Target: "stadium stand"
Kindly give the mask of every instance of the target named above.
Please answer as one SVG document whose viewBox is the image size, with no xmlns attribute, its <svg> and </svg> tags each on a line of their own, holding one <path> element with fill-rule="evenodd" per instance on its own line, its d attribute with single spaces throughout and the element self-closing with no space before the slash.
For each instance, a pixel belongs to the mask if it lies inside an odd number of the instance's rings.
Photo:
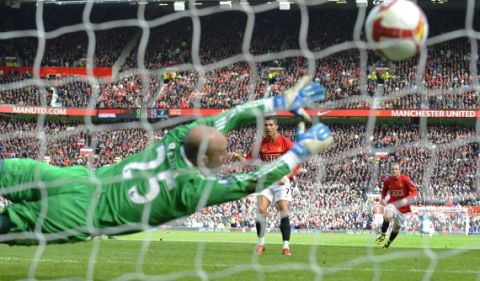
<svg viewBox="0 0 480 281">
<path fill-rule="evenodd" d="M 95 103 L 97 108 L 111 108 L 140 107 L 143 93 L 152 105 L 159 107 L 175 107 L 192 108 L 197 101 L 199 106 L 205 108 L 229 108 L 250 99 L 263 98 L 268 81 L 264 73 L 256 73 L 260 79 L 255 79 L 248 63 L 240 62 L 206 73 L 201 88 L 197 88 L 199 80 L 197 72 L 187 71 L 178 73 L 168 81 L 156 100 L 150 100 L 160 90 L 162 83 L 161 73 L 143 82 L 137 74 L 112 82 L 103 79 Z M 470 50 L 467 39 L 458 39 L 435 45 L 429 48 L 426 71 L 423 82 L 428 98 L 423 101 L 416 88 L 416 59 L 389 65 L 369 58 L 371 64 L 386 66 L 390 69 L 385 78 L 383 96 L 388 98 L 375 105 L 381 108 L 398 109 L 479 109 L 478 97 L 471 88 L 470 65 Z M 369 108 L 370 106 L 361 95 L 360 86 L 359 53 L 355 50 L 339 51 L 316 62 L 316 78 L 327 87 L 328 93 L 326 107 L 339 108 Z M 204 18 L 201 24 L 207 27 L 202 35 L 199 53 L 203 64 L 214 63 L 241 53 L 242 35 L 245 17 L 238 13 L 228 13 Z M 191 24 L 187 21 L 183 24 L 170 24 L 153 29 L 144 57 L 144 64 L 147 69 L 159 69 L 173 65 L 192 62 L 189 52 L 191 45 Z M 121 62 L 120 70 L 126 71 L 137 67 L 138 41 L 139 29 L 124 28 L 120 30 L 98 32 L 97 36 L 94 61 L 96 67 L 112 67 L 117 61 Z M 297 40 L 288 36 L 283 37 L 278 34 L 297 34 L 296 24 L 282 22 L 282 13 L 268 13 L 257 19 L 268 24 L 256 25 L 251 43 L 250 53 L 258 55 L 298 48 Z M 330 11 L 317 11 L 319 15 L 311 18 L 311 25 L 320 27 L 312 30 L 307 38 L 313 52 L 352 39 L 352 30 L 345 27 L 353 26 L 355 17 L 352 11 Z M 85 65 L 87 42 L 85 33 L 77 32 L 49 40 L 41 66 L 58 66 L 69 67 Z M 292 58 L 256 64 L 257 71 L 264 71 L 267 66 L 282 66 L 285 70 L 270 81 L 273 95 L 286 88 L 304 74 L 308 61 L 304 59 Z M 19 66 L 33 65 L 37 40 L 32 38 L 1 41 L 0 57 L 14 56 Z M 83 81 L 74 81 L 58 87 L 59 103 L 65 107 L 86 107 L 92 94 L 92 86 Z M 51 97 L 44 89 L 30 86 L 3 92 L 0 98 L 0 104 L 41 105 L 40 95 L 45 92 L 48 105 Z M 432 11 L 432 34 L 462 26 L 464 21 L 463 14 L 449 14 L 447 23 L 442 15 L 445 11 Z M 0 77 L 1 84 L 32 78 L 32 74 L 15 71 L 5 71 Z M 376 75 L 374 67 L 369 67 L 367 95 L 373 97 L 376 91 Z M 320 21 L 334 22 L 339 18 L 350 20 L 351 24 L 324 26 Z M 338 37 L 327 36 L 326 27 L 330 33 L 333 26 L 338 29 Z M 52 75 L 52 81 L 64 78 L 60 75 Z M 45 24 L 51 29 L 57 26 L 55 22 Z M 122 51 L 126 51 L 125 58 L 119 59 Z M 249 92 L 251 83 L 254 90 Z"/>
<path fill-rule="evenodd" d="M 473 126 L 446 125 L 429 126 L 427 137 L 422 136 L 417 124 L 376 125 L 372 140 L 367 138 L 365 124 L 330 124 L 337 143 L 323 155 L 336 161 L 325 164 L 317 157 L 303 165 L 295 180 L 292 225 L 295 229 L 330 231 L 375 231 L 372 194 L 378 195 L 381 181 L 387 174 L 389 162 L 400 161 L 404 171 L 419 184 L 421 204 L 434 209 L 420 211 L 408 217 L 407 231 L 418 232 L 421 218 L 428 214 L 438 233 L 463 232 L 480 233 L 480 215 L 474 214 L 467 224 L 466 207 L 480 204 L 476 175 L 479 146 L 476 141 L 437 152 L 436 147 L 477 136 Z M 308 60 L 292 58 L 257 63 L 255 72 L 244 60 L 206 73 L 203 78 L 193 71 L 152 75 L 145 81 L 136 73 L 114 81 L 101 78 L 98 88 L 81 79 L 59 83 L 69 76 L 58 74 L 46 77 L 55 89 L 27 86 L 0 91 L 0 104 L 29 105 L 33 106 L 52 105 L 52 101 L 61 107 L 84 108 L 91 103 L 97 108 L 137 108 L 145 101 L 155 108 L 229 108 L 246 101 L 264 97 L 268 89 L 273 96 L 292 85 L 306 71 Z M 366 96 L 360 90 L 359 54 L 357 50 L 340 51 L 316 61 L 316 79 L 327 87 L 327 99 L 322 107 L 355 109 L 371 107 L 364 97 L 376 97 L 382 100 L 374 106 L 389 109 L 480 109 L 479 95 L 471 89 L 470 48 L 465 38 L 429 46 L 426 71 L 422 80 L 428 97 L 423 100 L 416 87 L 416 59 L 389 65 L 369 58 L 369 63 L 389 68 L 387 76 L 380 77 L 372 66 L 368 70 Z M 0 121 L 3 136 L 0 140 L 0 158 L 26 157 L 43 160 L 57 166 L 86 165 L 93 168 L 114 163 L 117 157 L 124 158 L 145 148 L 148 144 L 164 135 L 168 129 L 155 130 L 153 139 L 142 129 L 118 129 L 91 131 L 79 121 L 47 121 L 38 135 L 37 121 L 1 116 Z M 242 53 L 241 48 L 246 17 L 234 12 L 201 18 L 203 29 L 199 53 L 202 64 L 214 63 Z M 184 24 L 170 24 L 152 29 L 151 38 L 143 56 L 146 69 L 159 69 L 192 61 L 190 54 L 192 31 L 191 21 L 185 20 Z M 139 29 L 123 28 L 119 30 L 96 32 L 95 67 L 116 67 L 124 73 L 137 67 Z M 255 201 L 253 196 L 243 200 L 210 207 L 172 225 L 186 227 L 231 228 L 246 230 L 255 227 Z M 273 12 L 256 16 L 263 24 L 255 25 L 249 52 L 258 55 L 299 48 L 297 37 L 289 35 L 298 33 L 298 24 L 282 21 L 283 14 Z M 308 45 L 314 52 L 351 39 L 355 16 L 350 10 L 329 10 L 310 17 L 312 28 L 308 36 Z M 84 66 L 88 41 L 85 32 L 76 32 L 48 40 L 41 66 L 69 67 Z M 0 41 L 0 58 L 16 57 L 15 66 L 32 66 L 38 42 L 34 37 Z M 448 18 L 440 11 L 428 11 L 433 35 L 463 27 L 465 15 L 450 11 Z M 252 144 L 255 134 L 253 126 L 231 133 L 229 151 L 246 151 Z M 32 72 L 13 69 L 0 70 L 0 85 L 25 81 L 32 78 Z M 45 19 L 46 29 L 50 30 L 75 20 L 60 16 Z M 9 31 L 14 14 L 0 12 L 0 26 Z M 270 79 L 264 71 L 270 66 L 281 67 L 285 70 Z M 92 16 L 93 21 L 107 20 L 110 14 L 98 9 Z M 293 139 L 295 129 L 292 124 L 282 125 L 283 134 Z M 377 78 L 384 79 L 383 96 L 377 96 Z M 34 22 L 26 20 L 14 29 L 34 28 Z M 321 22 L 334 22 L 339 19 L 351 22 L 343 25 L 325 25 Z M 458 207 L 458 212 L 437 211 L 443 206 Z M 387 158 L 379 158 L 371 151 L 387 151 Z M 232 162 L 225 171 L 242 169 Z M 268 221 L 270 229 L 278 227 L 276 219 Z M 41 142 L 46 142 L 46 151 L 40 151 Z M 316 184 L 318 176 L 322 178 L 321 185 Z M 92 103 L 93 93 L 99 93 Z M 358 151 L 348 157 L 348 151 Z M 338 37 L 328 36 L 334 32 Z M 1 201 L 0 207 L 8 202 Z"/>
<path fill-rule="evenodd" d="M 378 126 L 371 141 L 365 139 L 365 129 L 363 125 L 334 125 L 330 126 L 335 132 L 335 145 L 323 156 L 332 157 L 354 150 L 368 151 L 368 148 L 380 147 L 386 149 L 394 149 L 387 158 L 376 159 L 374 154 L 362 153 L 330 163 L 323 168 L 319 158 L 315 158 L 303 165 L 295 181 L 292 223 L 297 229 L 316 229 L 334 231 L 359 231 L 371 229 L 373 220 L 371 194 L 378 194 L 380 189 L 379 181 L 387 174 L 389 162 L 400 160 L 403 168 L 418 183 L 421 196 L 420 205 L 437 206 L 468 206 L 480 204 L 475 178 L 479 148 L 477 143 L 471 143 L 434 155 L 434 150 L 421 147 L 404 148 L 403 145 L 412 143 L 420 137 L 418 127 L 414 125 Z M 162 137 L 168 130 L 156 130 L 153 140 L 148 138 L 146 131 L 141 129 L 117 129 L 104 131 L 90 132 L 78 122 L 70 122 L 46 121 L 43 134 L 47 149 L 45 153 L 51 164 L 59 166 L 88 165 L 93 168 L 114 163 L 115 157 L 125 158 L 143 149 L 151 142 Z M 185 227 L 216 227 L 220 224 L 242 228 L 251 228 L 255 223 L 255 206 L 253 196 L 243 200 L 207 208 L 182 222 Z M 46 159 L 40 155 L 40 144 L 36 131 L 36 121 L 18 120 L 2 117 L 0 121 L 0 125 L 10 137 L 0 140 L 0 158 L 27 157 L 37 159 Z M 472 128 L 453 126 L 433 126 L 429 128 L 428 141 L 435 145 L 439 145 L 474 136 L 476 130 Z M 255 138 L 255 131 L 253 127 L 247 127 L 229 134 L 229 151 L 246 151 L 252 145 Z M 445 220 L 432 216 L 433 223 L 439 230 L 457 232 L 464 223 L 458 213 L 452 213 Z M 411 216 L 407 230 L 418 231 L 418 216 Z M 287 124 L 282 126 L 282 134 L 293 137 L 295 129 L 293 125 Z M 429 161 L 434 161 L 432 178 L 423 178 Z M 242 168 L 235 163 L 230 163 L 224 171 L 226 173 Z M 93 153 L 89 161 L 89 153 L 83 154 L 81 148 L 92 148 Z M 324 170 L 321 185 L 316 184 L 319 173 Z M 478 220 L 471 220 L 472 231 L 476 231 Z M 278 226 L 273 218 L 269 223 L 273 229 Z"/>
</svg>

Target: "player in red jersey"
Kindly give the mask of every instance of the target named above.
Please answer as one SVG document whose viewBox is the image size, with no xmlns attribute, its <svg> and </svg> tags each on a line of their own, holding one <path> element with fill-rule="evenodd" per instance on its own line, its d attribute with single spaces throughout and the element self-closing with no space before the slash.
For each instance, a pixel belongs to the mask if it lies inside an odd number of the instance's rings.
<svg viewBox="0 0 480 281">
<path fill-rule="evenodd" d="M 410 204 L 414 202 L 417 192 L 416 184 L 407 176 L 400 173 L 400 165 L 397 163 L 391 163 L 391 176 L 385 179 L 381 193 L 382 204 L 386 206 L 384 209 L 384 218 L 380 233 L 376 240 L 376 244 L 381 244 L 384 240 L 391 221 L 394 222 L 390 236 L 387 242 L 384 244 L 384 248 L 389 248 L 393 240 L 397 237 L 401 227 L 403 227 L 406 219 L 405 214 L 411 212 Z M 388 193 L 389 197 L 388 201 L 385 199 Z"/>
<path fill-rule="evenodd" d="M 281 216 L 280 227 L 283 241 L 282 254 L 289 256 L 291 255 L 289 247 L 289 243 L 291 231 L 289 213 L 290 202 L 292 201 L 291 188 L 291 182 L 293 175 L 299 169 L 297 168 L 291 173 L 258 194 L 257 199 L 257 207 L 258 209 L 256 223 L 257 235 L 259 239 L 255 254 L 262 254 L 265 250 L 265 238 L 266 220 L 267 210 L 273 202 Z M 262 161 L 273 161 L 288 151 L 293 145 L 292 141 L 278 133 L 278 125 L 276 119 L 267 117 L 264 122 L 265 130 L 265 135 L 260 146 L 259 156 Z M 255 157 L 251 151 L 245 157 L 237 153 L 233 154 L 234 158 L 241 161 L 242 163 L 246 163 Z"/>
</svg>

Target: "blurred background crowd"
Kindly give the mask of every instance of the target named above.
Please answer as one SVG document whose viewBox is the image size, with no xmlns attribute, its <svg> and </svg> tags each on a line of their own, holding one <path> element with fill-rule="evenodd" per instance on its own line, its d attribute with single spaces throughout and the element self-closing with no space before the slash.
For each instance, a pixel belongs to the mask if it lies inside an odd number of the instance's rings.
<svg viewBox="0 0 480 281">
<path fill-rule="evenodd" d="M 296 11 L 286 12 L 293 21 L 285 21 L 283 12 L 275 11 L 256 15 L 254 29 L 245 33 L 247 17 L 241 12 L 225 12 L 200 18 L 202 30 L 199 45 L 191 41 L 194 30 L 191 20 L 184 19 L 151 28 L 147 46 L 140 44 L 142 29 L 135 27 L 120 27 L 109 30 L 95 31 L 93 62 L 95 67 L 112 67 L 114 79 L 95 79 L 95 84 L 90 80 L 58 74 L 42 77 L 47 86 L 35 84 L 31 71 L 0 70 L 0 105 L 23 105 L 86 108 L 137 108 L 143 106 L 158 108 L 229 108 L 247 101 L 278 94 L 292 85 L 310 69 L 314 69 L 314 79 L 324 85 L 327 91 L 326 101 L 317 106 L 324 108 L 447 109 L 480 110 L 479 94 L 475 89 L 477 84 L 478 52 L 476 45 L 464 38 L 453 39 L 429 46 L 424 69 L 417 69 L 417 58 L 397 63 L 382 60 L 370 52 L 359 51 L 351 41 L 358 35 L 353 32 L 357 13 L 348 9 L 325 10 L 309 10 L 309 27 L 305 42 L 299 42 L 301 15 Z M 334 133 L 335 143 L 328 151 L 304 164 L 295 179 L 291 222 L 293 228 L 326 231 L 376 231 L 379 223 L 375 213 L 382 181 L 387 177 L 390 163 L 399 161 L 403 172 L 417 182 L 420 194 L 419 209 L 408 217 L 406 231 L 419 232 L 423 222 L 428 219 L 439 233 L 480 233 L 480 215 L 469 211 L 467 207 L 480 205 L 480 192 L 477 179 L 479 148 L 474 124 L 432 124 L 422 130 L 418 123 L 377 122 L 372 132 L 361 121 L 349 122 L 335 120 L 328 124 Z M 140 123 L 106 124 L 84 125 L 83 120 L 50 120 L 40 123 L 35 119 L 0 116 L 0 158 L 30 158 L 42 160 L 56 166 L 86 165 L 91 168 L 113 164 L 141 150 L 167 133 L 169 128 L 161 123 L 156 124 L 154 132 L 145 130 Z M 46 40 L 46 50 L 38 57 L 38 38 L 22 37 L 0 41 L 0 65 L 31 66 L 36 62 L 43 66 L 68 67 L 84 67 L 88 59 L 89 36 L 83 30 L 77 30 Z M 255 196 L 207 208 L 187 218 L 170 224 L 183 227 L 250 230 L 255 224 Z M 465 14 L 459 11 L 433 10 L 428 12 L 432 36 L 465 27 Z M 229 134 L 229 152 L 248 152 L 259 135 L 254 127 L 246 127 Z M 34 18 L 20 22 L 14 20 L 19 17 L 29 18 L 27 8 L 19 11 L 0 12 L 0 32 L 35 28 Z M 109 14 L 100 7 L 91 14 L 91 22 L 97 22 L 137 16 L 128 9 Z M 58 17 L 45 17 L 45 30 L 50 31 L 66 24 L 81 21 L 81 14 L 69 14 L 68 18 L 59 13 Z M 287 122 L 280 125 L 281 133 L 293 140 L 295 135 L 295 125 Z M 200 63 L 205 67 L 205 72 L 192 68 L 165 71 L 165 68 Z M 229 159 L 223 173 L 228 174 L 243 168 Z M 269 214 L 269 228 L 278 228 L 279 219 L 274 212 Z M 319 55 L 313 59 L 306 59 L 300 46 L 308 46 L 309 51 Z M 148 20 L 158 17 L 162 12 L 150 10 L 144 15 Z M 281 56 L 287 49 L 300 51 L 294 56 Z M 366 58 L 366 68 L 362 69 L 358 63 Z M 472 26 L 480 26 L 476 16 Z M 247 49 L 242 48 L 245 40 L 249 40 Z M 137 71 L 148 68 L 148 74 Z M 9 202 L 1 201 L 0 208 Z"/>
</svg>

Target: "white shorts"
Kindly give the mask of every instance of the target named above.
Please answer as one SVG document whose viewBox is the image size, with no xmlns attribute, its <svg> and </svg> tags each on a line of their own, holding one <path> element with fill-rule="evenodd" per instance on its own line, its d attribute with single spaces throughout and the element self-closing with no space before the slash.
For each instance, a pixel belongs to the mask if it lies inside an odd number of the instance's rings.
<svg viewBox="0 0 480 281">
<path fill-rule="evenodd" d="M 434 232 L 434 228 L 430 227 L 431 226 L 427 227 L 422 226 L 421 231 L 421 233 L 428 234 L 433 234 Z"/>
<path fill-rule="evenodd" d="M 389 204 L 385 207 L 384 212 L 385 212 L 389 211 L 393 213 L 393 220 L 395 225 L 402 228 L 405 227 L 406 217 L 403 213 L 401 213 L 393 204 Z"/>
<path fill-rule="evenodd" d="M 383 215 L 381 214 L 374 214 L 373 217 L 373 224 L 376 225 L 381 225 L 383 222 Z"/>
<path fill-rule="evenodd" d="M 292 190 L 292 186 L 290 182 L 289 181 L 284 184 L 280 185 L 276 183 L 273 184 L 268 188 L 259 193 L 258 194 L 257 196 L 263 195 L 263 196 L 267 197 L 269 201 L 275 204 L 279 201 L 281 200 L 285 200 L 291 202 L 293 199 L 292 194 L 291 196 Z"/>
</svg>

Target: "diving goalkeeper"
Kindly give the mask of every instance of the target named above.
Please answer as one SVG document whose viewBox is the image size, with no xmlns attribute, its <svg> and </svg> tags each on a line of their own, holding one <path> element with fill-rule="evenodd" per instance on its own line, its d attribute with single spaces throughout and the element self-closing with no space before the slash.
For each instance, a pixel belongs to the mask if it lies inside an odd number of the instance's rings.
<svg viewBox="0 0 480 281">
<path fill-rule="evenodd" d="M 303 108 L 310 103 L 325 99 L 325 90 L 321 85 L 314 83 L 309 85 L 309 78 L 304 77 L 295 86 L 278 96 L 246 103 L 216 116 L 202 119 L 171 129 L 166 136 L 143 151 L 114 164 L 92 171 L 83 166 L 76 166 L 61 168 L 52 166 L 42 162 L 28 159 L 6 159 L 0 162 L 0 193 L 12 202 L 0 216 L 0 234 L 0 241 L 11 243 L 33 243 L 41 239 L 51 242 L 71 242 L 88 240 L 95 235 L 140 232 L 151 226 L 157 226 L 171 220 L 189 215 L 204 207 L 238 199 L 267 187 L 292 171 L 299 163 L 324 150 L 333 142 L 329 128 L 319 123 L 297 137 L 298 141 L 286 154 L 254 171 L 234 174 L 224 178 L 214 177 L 212 172 L 223 164 L 227 154 L 227 142 L 226 133 L 273 112 L 288 110 L 309 119 Z"/>
</svg>

